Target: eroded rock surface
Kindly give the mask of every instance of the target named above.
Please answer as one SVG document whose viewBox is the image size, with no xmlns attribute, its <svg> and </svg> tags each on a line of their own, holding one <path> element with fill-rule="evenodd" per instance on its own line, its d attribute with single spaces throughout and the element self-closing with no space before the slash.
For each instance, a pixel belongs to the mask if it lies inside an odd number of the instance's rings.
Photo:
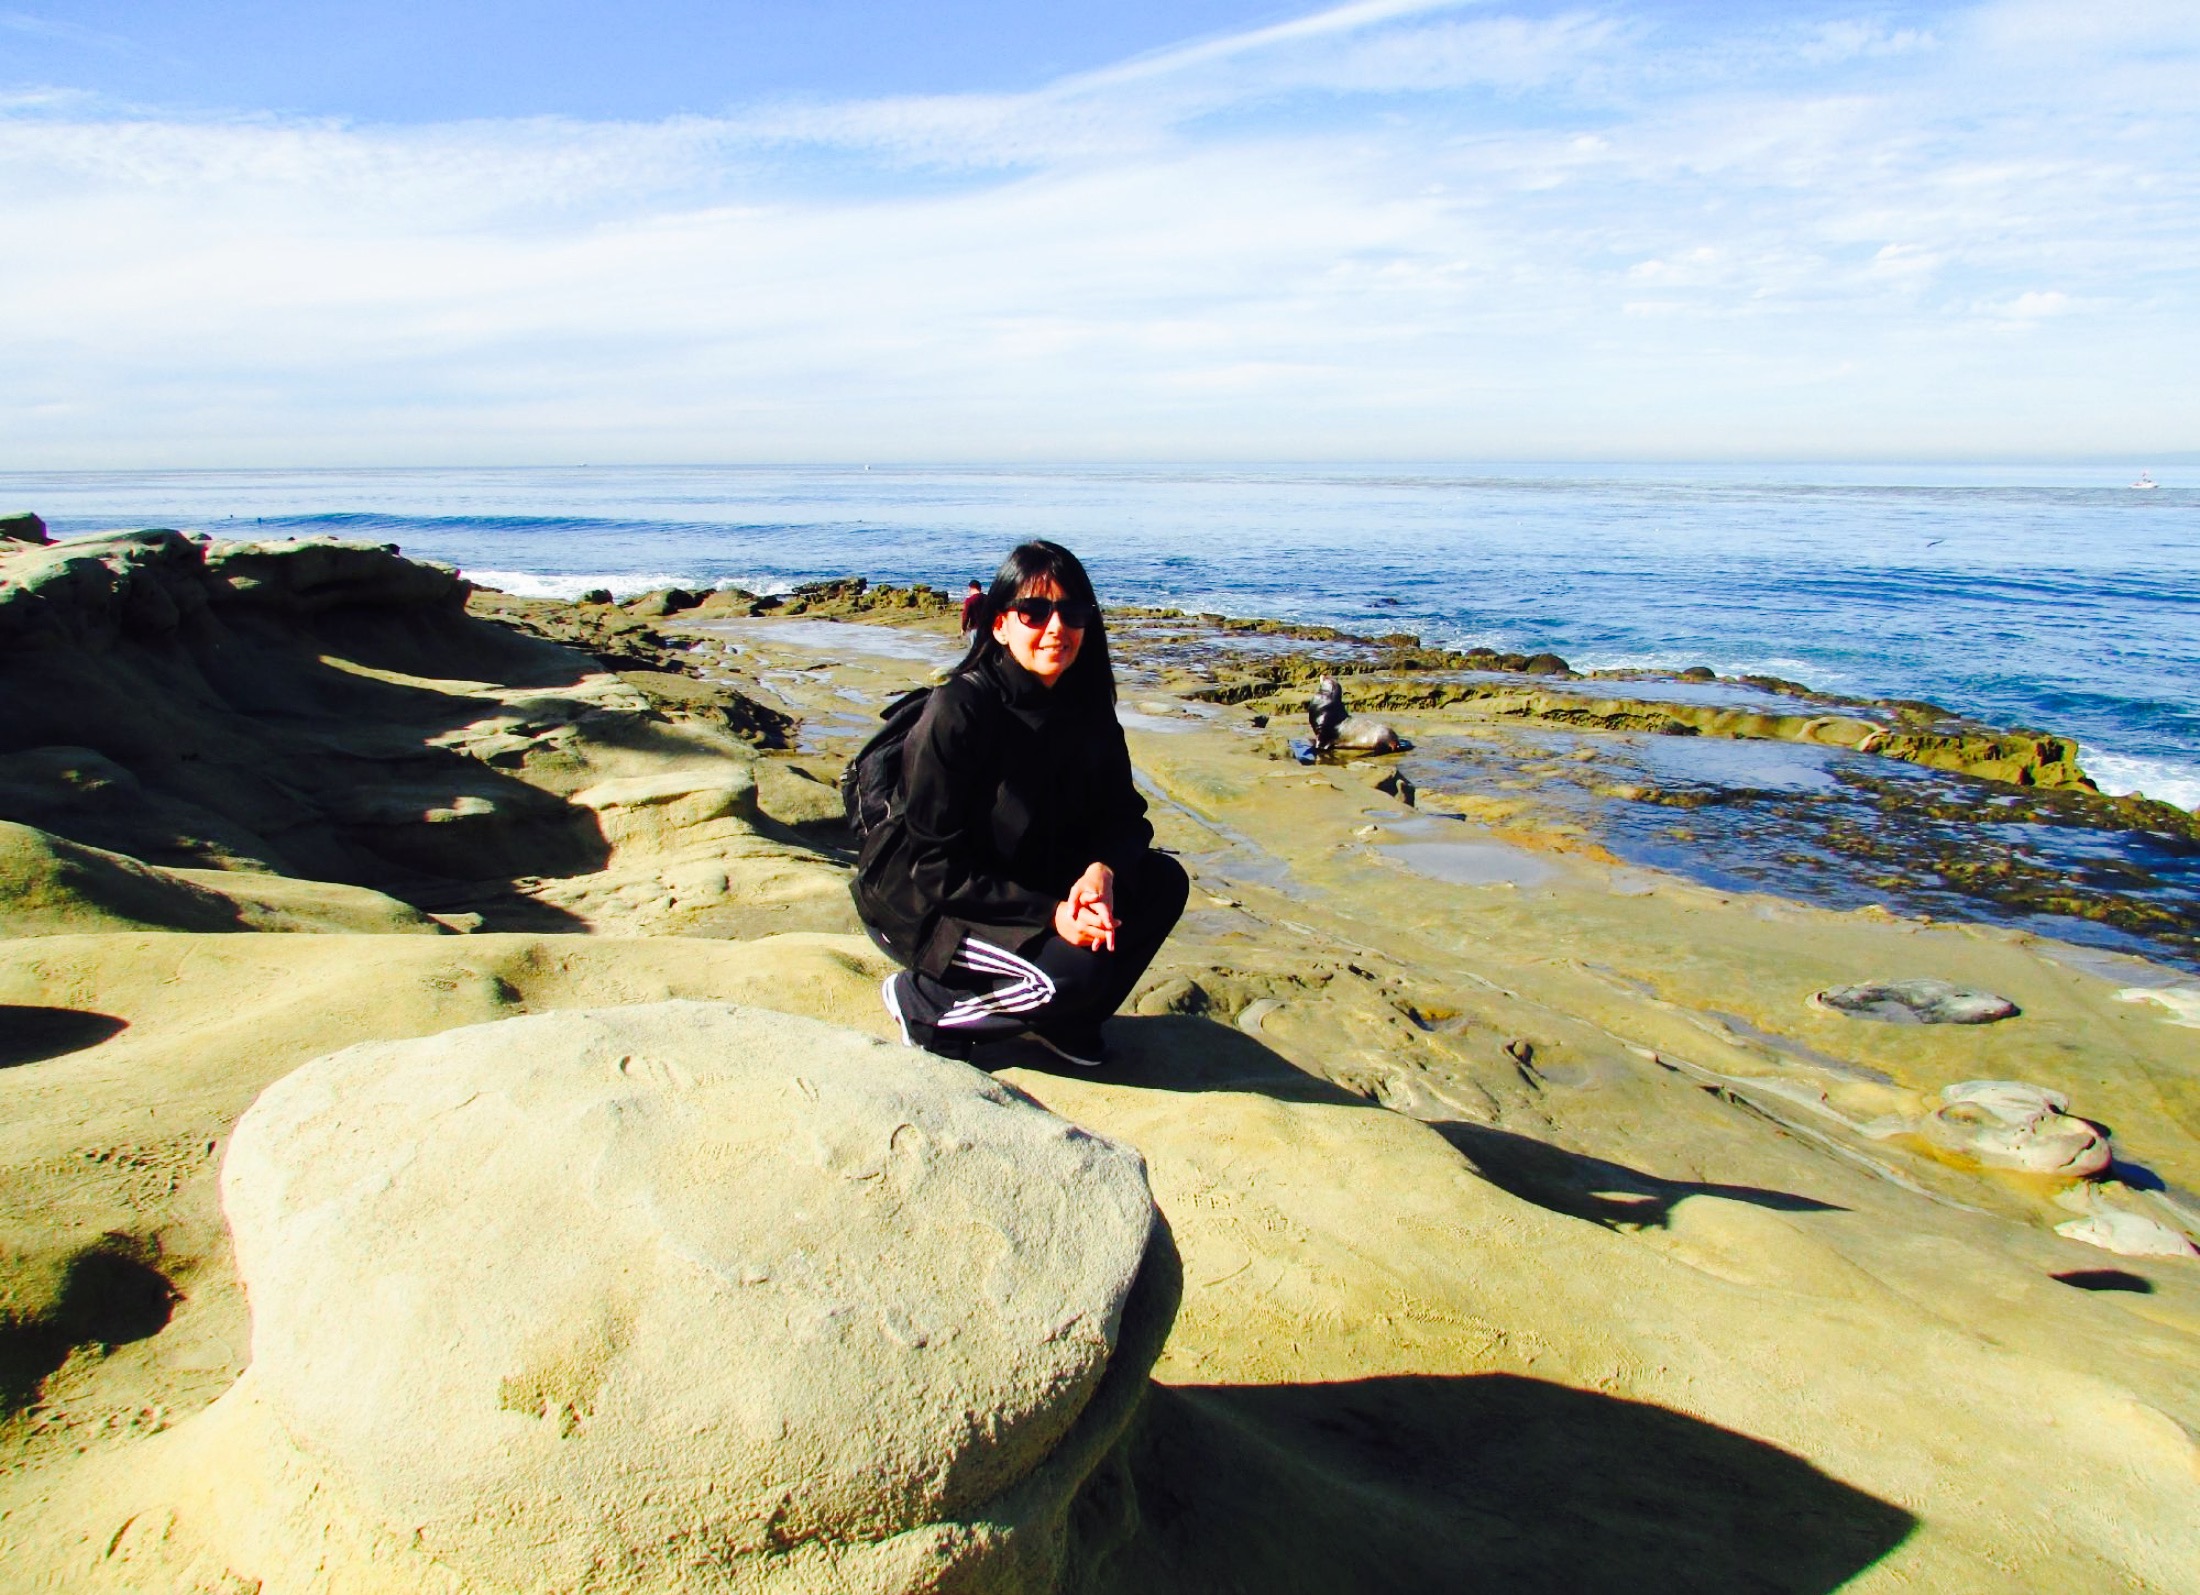
<svg viewBox="0 0 2200 1595">
<path fill-rule="evenodd" d="M 1099 1449 L 1074 1434 L 1109 1374 L 1155 1217 L 1139 1154 L 1071 1127 L 975 1070 L 807 1020 L 720 1004 L 673 1003 L 519 1018 L 409 1042 L 362 1045 L 313 1062 L 271 1087 L 239 1123 L 223 1172 L 224 1201 L 253 1312 L 252 1372 L 225 1404 L 260 1402 L 373 1530 L 487 1587 L 625 1589 L 1037 1589 L 1051 1586 L 1063 1511 Z M 1117 1399 L 1097 1420 L 1119 1426 L 1130 1409 Z M 1143 1383 L 1143 1362 L 1115 1376 Z"/>
<path fill-rule="evenodd" d="M 690 784 L 754 787 L 755 745 L 782 742 L 792 721 L 722 679 L 704 680 L 647 627 L 608 610 L 639 637 L 574 633 L 597 659 L 527 633 L 520 600 L 468 614 L 469 585 L 450 568 L 407 559 L 389 545 L 322 540 L 221 544 L 158 529 L 81 538 L 50 546 L 0 542 L 0 818 L 155 868 L 220 870 L 369 888 L 424 911 L 504 928 L 690 929 L 697 914 L 776 915 L 772 928 L 838 927 L 848 918 L 837 875 L 809 847 L 758 834 L 758 805 L 706 815 L 705 835 L 671 837 L 669 810 L 654 815 L 642 857 L 630 862 L 582 792 L 675 770 Z M 206 916 L 154 915 L 138 921 L 207 930 Z M 659 867 L 669 852 L 684 856 L 671 884 Z M 543 885 L 578 877 L 590 884 L 562 894 Z M 37 933 L 70 928 L 46 913 Z M 589 606 L 553 606 L 587 620 Z"/>
<path fill-rule="evenodd" d="M 2112 1159 L 2108 1139 L 2093 1123 L 2068 1114 L 2069 1102 L 2061 1093 L 2015 1081 L 1966 1081 L 1943 1088 L 1941 1105 L 1922 1120 L 1918 1132 L 1931 1143 L 1989 1166 L 2086 1179 L 2107 1169 Z"/>
</svg>

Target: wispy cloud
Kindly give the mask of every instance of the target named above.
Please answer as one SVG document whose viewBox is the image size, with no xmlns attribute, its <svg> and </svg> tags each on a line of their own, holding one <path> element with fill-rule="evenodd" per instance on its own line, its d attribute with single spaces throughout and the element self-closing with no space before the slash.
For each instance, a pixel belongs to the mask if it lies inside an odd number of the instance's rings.
<svg viewBox="0 0 2200 1595">
<path fill-rule="evenodd" d="M 1910 26 L 1881 16 L 1712 32 L 1616 5 L 1518 15 L 1502 6 L 1367 0 L 1268 28 L 1195 42 L 1027 93 L 774 106 L 656 123 L 476 122 L 412 129 L 91 113 L 78 103 L 0 105 L 0 188 L 17 246 L 0 259 L 0 431 L 16 464 L 397 460 L 1986 453 L 2190 449 L 2200 428 L 2200 114 L 2190 102 L 2200 23 L 2188 6 L 1989 4 Z"/>
</svg>

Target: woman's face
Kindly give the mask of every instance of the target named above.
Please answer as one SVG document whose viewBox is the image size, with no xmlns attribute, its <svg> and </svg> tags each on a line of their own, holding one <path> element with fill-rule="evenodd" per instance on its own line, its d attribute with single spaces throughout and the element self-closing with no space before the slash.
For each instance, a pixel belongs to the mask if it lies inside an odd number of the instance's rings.
<svg viewBox="0 0 2200 1595">
<path fill-rule="evenodd" d="M 1084 628 L 1065 626 L 1059 611 L 1048 616 L 1044 626 L 1036 629 L 1012 607 L 994 619 L 992 636 L 1004 646 L 1016 663 L 1048 686 L 1053 686 L 1076 661 L 1083 640 Z M 1049 578 L 1041 577 L 1019 590 L 1018 599 L 1035 598 L 1059 601 L 1063 596 L 1058 585 Z"/>
</svg>

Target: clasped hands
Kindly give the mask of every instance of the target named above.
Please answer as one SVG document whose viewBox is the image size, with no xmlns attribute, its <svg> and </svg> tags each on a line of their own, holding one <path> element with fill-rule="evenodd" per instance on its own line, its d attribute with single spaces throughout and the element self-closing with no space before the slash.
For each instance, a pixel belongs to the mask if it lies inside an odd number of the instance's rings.
<svg viewBox="0 0 2200 1595">
<path fill-rule="evenodd" d="M 1053 923 L 1056 934 L 1071 945 L 1094 950 L 1115 950 L 1115 938 L 1119 925 L 1113 907 L 1114 873 L 1109 866 L 1096 862 L 1088 866 L 1071 887 L 1067 897 L 1055 910 Z"/>
</svg>

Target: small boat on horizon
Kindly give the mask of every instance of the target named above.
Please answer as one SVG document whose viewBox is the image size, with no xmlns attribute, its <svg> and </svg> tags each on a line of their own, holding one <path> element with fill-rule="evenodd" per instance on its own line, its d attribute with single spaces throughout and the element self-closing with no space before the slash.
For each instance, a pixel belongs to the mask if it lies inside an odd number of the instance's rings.
<svg viewBox="0 0 2200 1595">
<path fill-rule="evenodd" d="M 2153 480 L 2148 472 L 2142 471 L 2137 479 L 2129 486 L 2134 490 L 2156 490 L 2160 485 Z"/>
</svg>

